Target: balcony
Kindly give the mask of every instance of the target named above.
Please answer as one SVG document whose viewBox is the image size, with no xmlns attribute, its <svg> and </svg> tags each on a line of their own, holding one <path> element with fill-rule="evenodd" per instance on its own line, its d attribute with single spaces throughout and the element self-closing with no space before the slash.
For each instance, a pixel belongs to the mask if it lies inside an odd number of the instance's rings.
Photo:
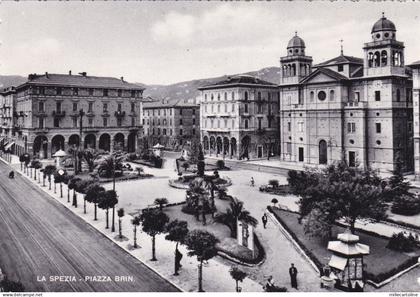
<svg viewBox="0 0 420 297">
<path fill-rule="evenodd" d="M 37 111 L 39 112 L 35 112 L 34 115 L 34 116 L 41 117 L 47 117 L 47 113 L 44 111 Z"/>
<path fill-rule="evenodd" d="M 53 111 L 52 114 L 53 117 L 57 118 L 61 118 L 65 117 L 65 113 L 66 115 L 65 111 Z"/>
<path fill-rule="evenodd" d="M 121 110 L 117 111 L 114 113 L 115 117 L 120 118 L 126 117 L 124 116 L 126 115 L 125 111 L 119 111 Z"/>
<path fill-rule="evenodd" d="M 106 110 L 104 110 L 102 114 L 102 117 L 109 117 L 110 115 L 108 111 Z"/>
<path fill-rule="evenodd" d="M 93 111 L 88 111 L 87 113 L 86 111 L 86 116 L 89 117 L 94 117 L 95 115 Z M 79 113 L 78 114 L 79 116 Z"/>
<path fill-rule="evenodd" d="M 348 102 L 344 103 L 344 107 L 347 108 L 366 108 L 367 106 L 367 102 L 360 102 L 354 101 L 356 102 Z"/>
</svg>

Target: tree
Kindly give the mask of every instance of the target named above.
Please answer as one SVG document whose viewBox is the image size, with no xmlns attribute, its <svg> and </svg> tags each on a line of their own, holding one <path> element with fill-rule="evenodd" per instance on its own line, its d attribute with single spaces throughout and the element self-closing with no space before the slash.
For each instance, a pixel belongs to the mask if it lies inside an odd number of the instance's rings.
<svg viewBox="0 0 420 297">
<path fill-rule="evenodd" d="M 25 162 L 27 154 L 22 154 L 19 156 L 19 160 L 21 167 L 21 171 L 23 171 L 23 163 Z"/>
<path fill-rule="evenodd" d="M 278 188 L 279 184 L 279 181 L 274 179 L 270 179 L 272 180 L 269 180 L 268 184 L 273 188 Z"/>
<path fill-rule="evenodd" d="M 185 239 L 185 244 L 189 250 L 188 255 L 191 256 L 196 256 L 199 263 L 198 278 L 198 292 L 204 292 L 202 284 L 202 272 L 203 262 L 212 258 L 217 255 L 217 250 L 216 246 L 219 241 L 213 234 L 208 232 L 204 230 L 191 230 L 187 235 Z"/>
<path fill-rule="evenodd" d="M 93 172 L 94 166 L 95 168 L 95 164 L 94 162 L 96 158 L 98 155 L 94 149 L 85 149 L 84 151 L 83 149 L 82 155 L 86 162 L 88 166 L 89 170 L 89 172 Z"/>
<path fill-rule="evenodd" d="M 176 220 L 169 222 L 169 223 L 166 227 L 166 232 L 168 233 L 165 237 L 166 240 L 170 240 L 171 241 L 176 242 L 175 253 L 175 271 L 174 275 L 178 275 L 178 269 L 176 261 L 176 256 L 178 249 L 178 244 L 183 244 L 188 233 L 188 223 L 185 221 L 181 221 Z"/>
<path fill-rule="evenodd" d="M 142 212 L 140 217 L 142 224 L 142 230 L 150 236 L 152 237 L 152 257 L 151 261 L 157 261 L 155 253 L 156 248 L 155 247 L 155 239 L 156 235 L 164 232 L 166 225 L 169 221 L 169 217 L 164 213 L 158 210 L 154 209 L 147 209 Z"/>
<path fill-rule="evenodd" d="M 302 184 L 309 185 L 305 190 L 296 184 L 290 185 L 292 191 L 299 192 L 301 197 L 299 201 L 300 212 L 303 217 L 307 216 L 313 209 L 317 209 L 325 214 L 325 221 L 329 224 L 333 224 L 337 219 L 344 218 L 350 226 L 351 232 L 355 233 L 355 223 L 357 219 L 362 219 L 373 222 L 386 218 L 386 214 L 387 206 L 385 202 L 385 198 L 388 194 L 386 187 L 386 182 L 379 177 L 376 172 L 370 169 L 366 170 L 350 167 L 344 162 L 332 165 L 318 172 L 306 172 L 300 176 Z M 317 183 L 312 182 L 317 179 Z"/>
<path fill-rule="evenodd" d="M 328 218 L 325 213 L 316 208 L 314 208 L 304 219 L 304 233 L 309 236 L 317 238 L 328 239 L 332 237 L 332 225 L 328 222 Z"/>
<path fill-rule="evenodd" d="M 76 176 L 72 176 L 69 181 L 68 184 L 68 188 L 71 190 L 73 190 L 73 196 L 72 207 L 73 205 L 76 209 L 77 207 L 77 196 L 76 191 L 77 183 L 81 180 L 80 178 Z"/>
<path fill-rule="evenodd" d="M 90 186 L 96 183 L 95 180 L 91 179 L 81 179 L 76 182 L 76 186 L 75 187 L 76 191 L 82 194 L 84 194 L 84 214 L 86 214 L 86 194 Z"/>
<path fill-rule="evenodd" d="M 190 166 L 188 162 L 184 162 L 182 165 L 182 168 L 183 166 L 185 173 L 187 170 Z"/>
<path fill-rule="evenodd" d="M 190 162 L 193 164 L 197 164 L 200 159 L 200 142 L 198 141 L 192 141 L 189 152 L 190 158 Z"/>
<path fill-rule="evenodd" d="M 86 202 L 87 201 L 94 204 L 94 219 L 96 222 L 97 218 L 97 206 L 102 195 L 104 191 L 105 193 L 105 188 L 101 186 L 97 183 L 94 183 L 88 186 L 85 197 Z"/>
<path fill-rule="evenodd" d="M 51 190 L 51 175 L 53 175 L 56 170 L 56 167 L 53 165 L 47 165 L 44 169 L 43 174 L 44 172 L 44 178 L 47 177 L 48 177 L 49 186 L 49 190 Z"/>
<path fill-rule="evenodd" d="M 99 164 L 98 169 L 98 173 L 100 177 L 104 177 L 109 178 L 114 176 L 114 172 L 117 171 L 121 172 L 123 169 L 123 164 L 122 159 L 123 161 L 123 156 L 119 156 L 113 155 L 107 157 Z"/>
<path fill-rule="evenodd" d="M 393 213 L 408 216 L 416 215 L 416 214 L 420 213 L 420 199 L 418 196 L 410 195 L 403 195 L 399 196 L 396 196 L 392 205 L 391 210 Z"/>
<path fill-rule="evenodd" d="M 229 228 L 231 233 L 231 237 L 236 238 L 237 234 L 237 224 L 238 220 L 243 222 L 254 227 L 256 227 L 258 223 L 257 219 L 254 218 L 248 211 L 243 208 L 243 202 L 235 198 L 230 202 L 230 208 L 226 209 L 226 213 L 222 213 L 215 217 L 215 221 L 224 224 Z"/>
<path fill-rule="evenodd" d="M 199 146 L 199 153 L 197 158 L 198 160 L 197 165 L 197 169 L 198 173 L 197 173 L 199 177 L 203 177 L 204 176 L 205 168 L 205 164 L 204 159 L 205 161 L 203 150 L 201 144 Z"/>
<path fill-rule="evenodd" d="M 125 209 L 121 208 L 119 209 L 118 209 L 117 213 L 119 220 L 119 237 L 121 240 L 123 236 L 122 235 L 122 230 L 121 219 L 124 215 L 124 210 Z"/>
<path fill-rule="evenodd" d="M 245 278 L 247 275 L 247 273 L 241 270 L 236 266 L 235 266 L 231 268 L 229 272 L 230 272 L 231 277 L 235 280 L 236 284 L 236 292 L 240 292 L 238 283 L 239 281 L 242 282 Z"/>
<path fill-rule="evenodd" d="M 135 248 L 139 247 L 137 245 L 137 228 L 140 224 L 141 221 L 140 216 L 136 216 L 131 220 L 133 221 L 131 221 L 134 227 L 133 234 L 134 232 L 134 243 L 133 247 Z"/>
<path fill-rule="evenodd" d="M 220 169 L 224 169 L 225 167 L 225 162 L 222 160 L 217 160 L 216 163 L 217 168 L 220 170 Z"/>
<path fill-rule="evenodd" d="M 110 208 L 114 208 L 118 201 L 116 192 L 113 190 L 106 190 L 108 191 L 100 192 L 100 196 L 98 204 L 98 207 L 105 210 L 106 212 L 106 229 L 110 228 L 109 227 L 109 210 Z"/>
<path fill-rule="evenodd" d="M 159 206 L 160 211 L 163 211 L 163 206 L 167 204 L 168 204 L 168 200 L 165 198 L 157 198 L 154 200 L 154 204 Z"/>
<path fill-rule="evenodd" d="M 37 174 L 36 176 L 37 170 L 40 170 L 38 169 L 42 168 L 42 163 L 38 160 L 33 159 L 31 162 L 31 167 L 35 169 L 34 174 L 34 180 L 36 180 L 36 178 Z"/>
<path fill-rule="evenodd" d="M 389 191 L 387 196 L 385 197 L 386 201 L 392 201 L 395 199 L 399 199 L 403 197 L 404 196 L 413 196 L 413 195 L 410 191 L 409 193 L 410 186 L 410 182 L 406 181 L 402 173 L 401 162 L 397 161 L 395 168 L 392 172 L 392 175 L 388 180 Z"/>
<path fill-rule="evenodd" d="M 66 179 L 66 173 L 64 172 L 63 174 L 59 174 L 58 170 L 57 169 L 54 173 L 54 184 L 59 183 L 60 187 L 60 198 L 63 198 L 62 185 L 62 184 Z"/>
<path fill-rule="evenodd" d="M 28 174 L 28 166 L 30 163 L 30 157 L 28 153 L 24 161 L 24 163 L 26 171 L 27 176 Z"/>
<path fill-rule="evenodd" d="M 271 200 L 271 203 L 273 203 L 273 207 L 275 207 L 278 202 L 279 202 L 278 199 L 274 198 Z"/>
</svg>

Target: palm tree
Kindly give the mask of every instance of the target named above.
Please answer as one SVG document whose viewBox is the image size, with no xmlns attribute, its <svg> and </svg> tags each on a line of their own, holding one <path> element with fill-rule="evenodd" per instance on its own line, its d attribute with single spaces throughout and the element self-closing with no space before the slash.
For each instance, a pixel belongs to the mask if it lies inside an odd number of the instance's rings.
<svg viewBox="0 0 420 297">
<path fill-rule="evenodd" d="M 234 266 L 236 267 L 232 267 L 229 272 L 230 272 L 231 277 L 235 280 L 236 284 L 236 292 L 240 292 L 238 283 L 239 281 L 242 282 L 243 280 L 247 275 L 247 273 L 241 270 L 238 267 Z"/>
<path fill-rule="evenodd" d="M 121 219 L 124 215 L 124 210 L 125 209 L 121 208 L 119 210 L 118 208 L 117 214 L 119 218 L 119 238 L 122 239 L 123 235 L 122 237 L 122 232 Z"/>
<path fill-rule="evenodd" d="M 85 149 L 82 153 L 82 155 L 88 165 L 89 171 L 89 172 L 93 172 L 94 166 L 95 168 L 95 164 L 94 162 L 96 158 L 98 155 L 94 149 Z"/>
<path fill-rule="evenodd" d="M 202 285 L 202 275 L 203 261 L 208 260 L 212 258 L 217 255 L 217 250 L 216 246 L 219 241 L 213 234 L 208 232 L 204 230 L 193 230 L 188 233 L 185 239 L 185 244 L 189 250 L 188 255 L 191 256 L 196 256 L 199 263 L 198 278 L 198 292 L 204 292 Z"/>
<path fill-rule="evenodd" d="M 49 190 L 51 190 L 51 175 L 53 175 L 56 170 L 56 167 L 53 165 L 47 165 L 44 169 L 44 176 L 48 177 L 49 186 Z"/>
<path fill-rule="evenodd" d="M 138 247 L 137 242 L 137 228 L 140 224 L 141 221 L 140 216 L 136 216 L 131 220 L 133 221 L 131 221 L 134 227 L 134 243 L 133 247 L 136 248 Z"/>
<path fill-rule="evenodd" d="M 85 197 L 86 202 L 87 201 L 94 204 L 94 219 L 96 222 L 97 218 L 97 206 L 101 197 L 103 194 L 102 192 L 105 192 L 105 188 L 101 186 L 97 183 L 94 183 L 88 186 Z"/>
<path fill-rule="evenodd" d="M 109 208 L 114 208 L 118 201 L 116 192 L 113 190 L 106 190 L 108 191 L 100 192 L 100 196 L 98 204 L 98 207 L 105 210 L 106 212 L 106 229 L 110 228 L 109 227 Z"/>
<path fill-rule="evenodd" d="M 155 209 L 145 209 L 140 216 L 143 231 L 152 237 L 152 257 L 151 261 L 157 261 L 156 256 L 155 239 L 156 235 L 164 232 L 166 224 L 169 222 L 169 217 L 163 212 L 159 211 Z"/>
<path fill-rule="evenodd" d="M 154 204 L 156 205 L 160 205 L 159 206 L 160 211 L 163 211 L 163 206 L 167 204 L 168 204 L 168 200 L 165 198 L 157 198 L 154 200 Z"/>
<path fill-rule="evenodd" d="M 166 226 L 166 230 L 168 233 L 165 237 L 166 240 L 168 240 L 176 242 L 175 253 L 175 271 L 174 275 L 178 275 L 178 267 L 176 261 L 176 257 L 178 250 L 178 245 L 179 243 L 183 244 L 188 233 L 188 224 L 186 221 L 182 221 L 175 220 L 171 222 Z"/>
<path fill-rule="evenodd" d="M 215 219 L 215 221 L 226 225 L 230 229 L 231 233 L 231 237 L 235 238 L 237 234 L 237 224 L 238 220 L 243 222 L 254 227 L 259 223 L 248 211 L 243 208 L 243 202 L 238 200 L 239 199 L 234 198 L 230 204 L 230 208 L 226 209 L 226 213 L 222 213 L 218 215 Z"/>
</svg>

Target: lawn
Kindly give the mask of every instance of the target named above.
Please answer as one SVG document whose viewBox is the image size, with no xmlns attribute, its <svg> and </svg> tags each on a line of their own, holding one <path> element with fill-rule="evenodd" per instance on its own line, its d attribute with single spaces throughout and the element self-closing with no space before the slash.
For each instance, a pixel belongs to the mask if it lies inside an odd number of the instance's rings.
<svg viewBox="0 0 420 297">
<path fill-rule="evenodd" d="M 412 253 L 403 253 L 391 250 L 386 247 L 388 239 L 364 233 L 365 232 L 356 231 L 356 235 L 360 236 L 360 242 L 369 246 L 370 246 L 370 254 L 364 257 L 364 261 L 367 265 L 366 271 L 368 275 L 368 278 L 373 280 L 376 282 L 381 281 L 390 276 L 392 270 L 401 270 L 397 267 L 406 262 L 412 260 L 414 256 L 420 256 L 420 249 Z M 310 237 L 304 234 L 303 225 L 298 223 L 299 214 L 275 208 L 271 208 L 275 214 L 279 218 L 289 231 L 293 232 L 305 249 L 310 251 L 317 260 L 323 265 L 328 264 L 332 253 L 327 250 L 328 240 L 324 240 L 314 237 Z M 333 226 L 333 237 L 336 238 L 337 234 L 345 232 L 345 228 L 340 226 Z"/>
<path fill-rule="evenodd" d="M 245 260 L 250 261 L 258 258 L 258 249 L 255 245 L 254 249 L 256 254 L 252 255 L 252 252 L 248 249 L 242 246 L 238 245 L 236 239 L 230 237 L 230 231 L 228 227 L 222 224 L 214 222 L 210 215 L 207 215 L 207 225 L 203 225 L 200 216 L 200 221 L 197 221 L 193 215 L 186 214 L 181 210 L 183 205 L 173 206 L 164 208 L 165 213 L 170 217 L 170 220 L 175 220 L 175 219 L 187 221 L 188 223 L 188 228 L 191 230 L 196 229 L 200 229 L 205 230 L 214 234 L 220 241 L 218 245 L 218 249 L 231 255 L 237 258 L 247 259 Z M 217 199 L 217 207 L 219 211 L 224 211 L 228 206 L 228 201 Z"/>
</svg>

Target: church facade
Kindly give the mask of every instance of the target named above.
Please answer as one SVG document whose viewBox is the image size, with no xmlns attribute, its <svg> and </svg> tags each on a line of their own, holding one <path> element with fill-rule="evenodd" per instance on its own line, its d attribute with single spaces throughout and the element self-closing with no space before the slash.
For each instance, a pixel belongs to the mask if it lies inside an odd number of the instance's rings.
<svg viewBox="0 0 420 297">
<path fill-rule="evenodd" d="M 312 65 L 312 58 L 305 53 L 305 42 L 297 34 L 288 42 L 287 55 L 280 59 L 281 69 L 279 90 L 280 94 L 280 160 L 319 165 L 332 163 L 343 159 L 351 166 L 361 166 L 374 168 L 384 172 L 395 169 L 398 163 L 405 172 L 413 171 L 414 162 L 413 137 L 412 72 L 404 63 L 404 42 L 397 41 L 395 25 L 384 16 L 374 24 L 371 32 L 372 40 L 364 44 L 364 58 L 358 58 L 344 55 L 342 50 L 339 56 L 316 65 Z"/>
</svg>

